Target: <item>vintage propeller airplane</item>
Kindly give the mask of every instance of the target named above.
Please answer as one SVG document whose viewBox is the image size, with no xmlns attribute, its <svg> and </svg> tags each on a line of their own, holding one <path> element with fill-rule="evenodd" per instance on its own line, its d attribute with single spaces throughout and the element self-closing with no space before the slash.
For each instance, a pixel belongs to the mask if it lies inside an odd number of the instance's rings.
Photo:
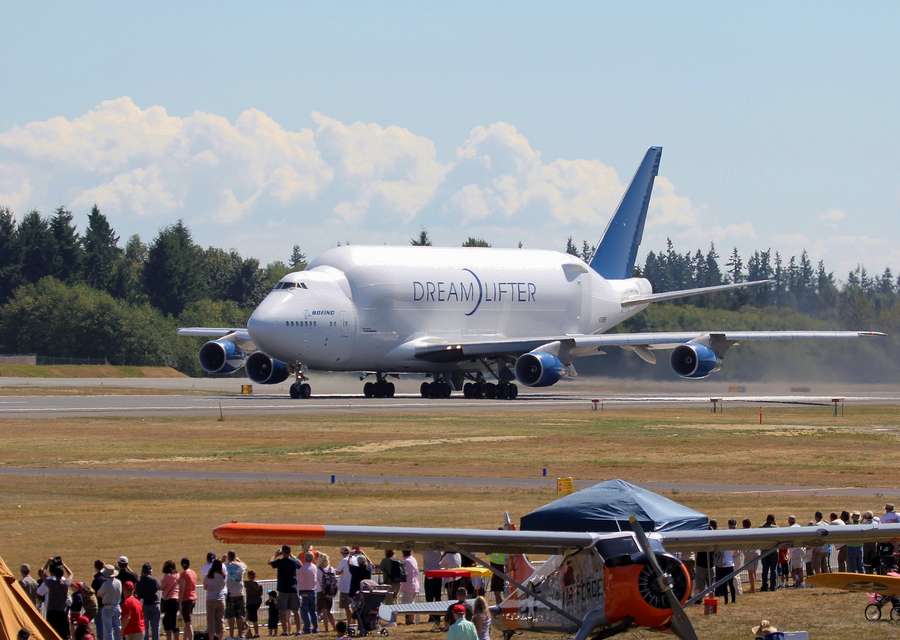
<svg viewBox="0 0 900 640">
<path fill-rule="evenodd" d="M 691 640 L 697 637 L 683 606 L 691 598 L 692 580 L 683 562 L 671 552 L 761 549 L 772 552 L 781 546 L 817 546 L 828 543 L 841 544 L 900 539 L 900 524 L 799 527 L 758 529 L 683 531 L 646 533 L 633 517 L 630 531 L 611 533 L 331 525 L 273 524 L 231 522 L 217 527 L 212 534 L 221 542 L 241 544 L 297 544 L 362 545 L 385 549 L 435 549 L 458 552 L 489 569 L 491 565 L 478 555 L 491 552 L 548 554 L 550 558 L 526 577 L 493 569 L 511 584 L 511 592 L 493 611 L 494 624 L 507 635 L 519 630 L 574 634 L 575 640 L 607 638 L 633 627 L 671 631 L 682 640 Z"/>
</svg>

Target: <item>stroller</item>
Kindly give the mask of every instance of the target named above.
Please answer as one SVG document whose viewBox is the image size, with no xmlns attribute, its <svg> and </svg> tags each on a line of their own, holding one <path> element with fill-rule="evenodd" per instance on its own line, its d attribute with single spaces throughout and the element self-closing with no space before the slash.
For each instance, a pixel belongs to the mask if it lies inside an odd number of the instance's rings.
<svg viewBox="0 0 900 640">
<path fill-rule="evenodd" d="M 381 636 L 388 636 L 388 630 L 382 626 L 379 630 L 379 618 L 378 614 L 379 608 L 388 595 L 392 594 L 392 588 L 388 585 L 382 585 L 372 580 L 361 580 L 359 592 L 354 595 L 351 601 L 351 611 L 357 623 L 357 636 L 365 636 L 372 632 L 378 631 Z"/>
</svg>

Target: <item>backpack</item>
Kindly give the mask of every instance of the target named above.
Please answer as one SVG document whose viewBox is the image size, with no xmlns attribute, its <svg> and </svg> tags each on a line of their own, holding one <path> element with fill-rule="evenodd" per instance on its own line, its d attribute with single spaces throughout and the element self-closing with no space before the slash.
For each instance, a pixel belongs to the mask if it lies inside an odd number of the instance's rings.
<svg viewBox="0 0 900 640">
<path fill-rule="evenodd" d="M 407 578 L 404 563 L 393 559 L 391 562 L 390 581 L 394 583 L 405 582 Z"/>
<path fill-rule="evenodd" d="M 333 597 L 338 593 L 338 581 L 335 572 L 330 568 L 327 570 L 322 570 L 322 592 L 324 596 Z"/>
</svg>

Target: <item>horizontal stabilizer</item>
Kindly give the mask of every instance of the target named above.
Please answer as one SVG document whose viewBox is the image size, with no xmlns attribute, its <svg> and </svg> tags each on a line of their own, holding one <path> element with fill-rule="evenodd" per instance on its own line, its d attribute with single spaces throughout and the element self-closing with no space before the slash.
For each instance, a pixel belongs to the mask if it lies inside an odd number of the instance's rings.
<svg viewBox="0 0 900 640">
<path fill-rule="evenodd" d="M 681 290 L 658 293 L 635 297 L 622 301 L 621 305 L 625 307 L 652 303 L 678 299 L 692 296 L 722 292 L 748 287 L 771 284 L 774 280 L 763 280 L 744 282 Z"/>
</svg>

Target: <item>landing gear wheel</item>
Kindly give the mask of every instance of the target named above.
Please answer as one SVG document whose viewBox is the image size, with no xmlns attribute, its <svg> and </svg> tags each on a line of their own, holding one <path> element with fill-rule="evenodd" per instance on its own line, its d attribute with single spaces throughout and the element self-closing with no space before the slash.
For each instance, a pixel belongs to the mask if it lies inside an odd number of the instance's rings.
<svg viewBox="0 0 900 640">
<path fill-rule="evenodd" d="M 384 383 L 384 397 L 393 398 L 395 393 L 395 386 L 392 382 Z"/>
<path fill-rule="evenodd" d="M 508 395 L 509 391 L 508 388 L 508 384 L 502 383 L 497 385 L 496 392 L 496 398 L 499 399 L 504 400 L 508 399 Z"/>
<path fill-rule="evenodd" d="M 867 621 L 874 622 L 880 620 L 882 614 L 881 607 L 876 604 L 869 604 L 864 611 L 864 615 Z M 893 609 L 892 611 L 892 618 L 893 616 Z"/>
<path fill-rule="evenodd" d="M 311 388 L 309 384 L 304 383 L 299 386 L 300 399 L 307 399 L 311 397 Z"/>
<path fill-rule="evenodd" d="M 486 383 L 483 388 L 483 397 L 490 399 L 494 399 L 498 397 L 497 392 L 497 385 L 493 383 Z"/>
<path fill-rule="evenodd" d="M 300 399 L 300 389 L 299 391 L 300 384 L 295 382 L 295 383 L 291 384 L 289 391 L 290 397 L 293 399 Z"/>
<path fill-rule="evenodd" d="M 507 398 L 513 400 L 517 398 L 518 394 L 518 388 L 516 384 L 510 383 L 508 387 Z"/>
<path fill-rule="evenodd" d="M 429 398 L 431 395 L 431 384 L 427 382 L 423 382 L 420 386 L 420 393 L 422 398 Z"/>
<path fill-rule="evenodd" d="M 900 621 L 900 606 L 895 606 L 891 608 L 890 619 L 892 622 L 896 622 Z"/>
<path fill-rule="evenodd" d="M 369 382 L 365 382 L 363 389 L 364 397 L 369 398 L 373 397 L 375 392 L 373 383 Z"/>
</svg>

